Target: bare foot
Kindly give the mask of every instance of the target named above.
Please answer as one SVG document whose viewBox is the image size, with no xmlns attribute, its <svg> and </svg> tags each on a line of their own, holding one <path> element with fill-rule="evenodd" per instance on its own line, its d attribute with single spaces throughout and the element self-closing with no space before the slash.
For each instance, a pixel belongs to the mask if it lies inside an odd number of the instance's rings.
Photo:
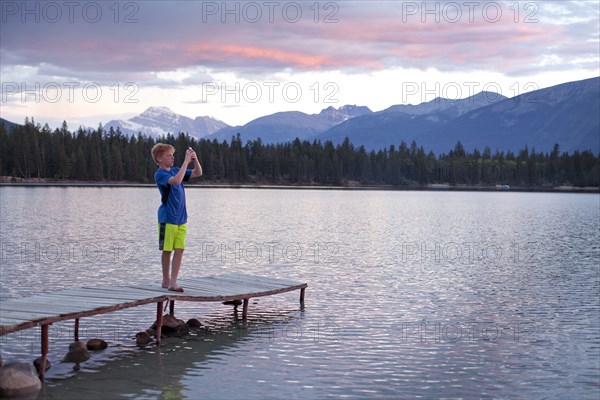
<svg viewBox="0 0 600 400">
<path fill-rule="evenodd" d="M 168 289 L 169 291 L 180 292 L 184 292 L 184 289 L 180 287 L 169 287 Z"/>
</svg>

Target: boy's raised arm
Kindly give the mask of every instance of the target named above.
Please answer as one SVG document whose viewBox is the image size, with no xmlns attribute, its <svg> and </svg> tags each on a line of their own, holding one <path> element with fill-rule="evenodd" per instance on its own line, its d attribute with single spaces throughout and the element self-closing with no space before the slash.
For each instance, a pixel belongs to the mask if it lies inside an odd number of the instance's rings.
<svg viewBox="0 0 600 400">
<path fill-rule="evenodd" d="M 203 172 L 202 168 L 196 155 L 194 151 L 193 159 L 194 165 L 194 169 L 192 172 L 191 177 L 198 177 L 202 176 Z"/>
<path fill-rule="evenodd" d="M 177 185 L 181 184 L 184 178 L 186 173 L 187 167 L 192 160 L 192 156 L 194 155 L 195 157 L 195 153 L 192 149 L 188 149 L 186 152 L 185 158 L 183 163 L 180 169 L 176 175 L 170 178 L 169 177 L 168 184 L 171 185 Z"/>
</svg>

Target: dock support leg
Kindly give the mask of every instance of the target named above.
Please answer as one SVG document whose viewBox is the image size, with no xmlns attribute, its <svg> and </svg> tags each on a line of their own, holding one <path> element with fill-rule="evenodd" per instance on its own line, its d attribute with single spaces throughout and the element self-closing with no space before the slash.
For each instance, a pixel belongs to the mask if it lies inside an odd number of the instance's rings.
<svg viewBox="0 0 600 400">
<path fill-rule="evenodd" d="M 300 303 L 303 304 L 304 304 L 305 290 L 305 288 L 301 288 L 300 293 Z"/>
<path fill-rule="evenodd" d="M 75 319 L 74 332 L 74 340 L 75 342 L 79 341 L 79 318 L 77 318 Z"/>
<path fill-rule="evenodd" d="M 160 346 L 161 337 L 161 333 L 163 320 L 163 302 L 161 301 L 157 303 L 157 325 L 155 335 L 156 346 Z"/>
<path fill-rule="evenodd" d="M 43 382 L 46 368 L 46 363 L 48 351 L 48 330 L 49 325 L 47 324 L 41 326 L 41 357 L 39 375 L 40 380 Z"/>
<path fill-rule="evenodd" d="M 174 300 L 170 300 L 169 309 L 169 314 L 170 316 L 174 316 L 175 301 Z"/>
<path fill-rule="evenodd" d="M 248 298 L 244 298 L 243 301 L 243 306 L 242 319 L 245 320 L 247 319 L 247 315 L 248 311 L 249 300 Z"/>
</svg>

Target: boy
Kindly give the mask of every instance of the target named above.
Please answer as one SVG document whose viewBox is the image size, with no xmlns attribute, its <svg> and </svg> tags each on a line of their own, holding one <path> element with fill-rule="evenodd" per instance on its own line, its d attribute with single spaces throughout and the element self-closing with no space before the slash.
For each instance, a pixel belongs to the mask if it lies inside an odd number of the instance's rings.
<svg viewBox="0 0 600 400">
<path fill-rule="evenodd" d="M 162 287 L 174 292 L 183 292 L 183 288 L 178 286 L 177 280 L 185 246 L 187 215 L 185 194 L 183 182 L 188 182 L 191 177 L 201 177 L 202 169 L 194 150 L 190 148 L 186 151 L 185 158 L 181 168 L 173 167 L 175 148 L 169 144 L 157 143 L 151 150 L 152 156 L 158 168 L 154 176 L 161 195 L 161 204 L 158 210 L 159 236 L 159 249 L 163 251 L 161 259 L 163 280 Z M 186 169 L 192 161 L 195 169 L 191 170 Z M 172 252 L 174 252 L 171 269 L 169 270 Z"/>
</svg>

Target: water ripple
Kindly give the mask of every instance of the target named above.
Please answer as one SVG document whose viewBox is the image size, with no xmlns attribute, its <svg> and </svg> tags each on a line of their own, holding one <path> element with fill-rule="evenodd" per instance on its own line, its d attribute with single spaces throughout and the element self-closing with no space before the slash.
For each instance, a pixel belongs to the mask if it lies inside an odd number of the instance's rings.
<svg viewBox="0 0 600 400">
<path fill-rule="evenodd" d="M 120 398 L 197 398 L 198 393 L 210 393 L 213 398 L 442 398 L 598 398 L 600 366 L 600 251 L 598 195 L 522 193 L 377 192 L 188 189 L 189 234 L 182 276 L 201 276 L 236 271 L 309 282 L 304 308 L 299 306 L 297 292 L 251 300 L 249 322 L 243 323 L 230 307 L 214 304 L 181 303 L 177 307 L 178 318 L 199 318 L 207 329 L 183 339 L 166 339 L 160 348 L 137 349 L 133 336 L 153 323 L 156 308 L 152 305 L 81 319 L 81 338 L 103 337 L 110 347 L 73 372 L 72 365 L 56 363 L 48 373 L 46 398 Z M 95 283 L 120 285 L 139 280 L 160 279 L 160 262 L 155 243 L 156 189 L 35 188 L 3 188 L 0 198 L 3 256 L 0 268 L 0 300 L 36 294 L 40 287 L 56 290 Z M 32 329 L 0 337 L 0 349 L 5 360 L 32 360 L 39 352 L 39 331 Z M 51 325 L 50 360 L 61 360 L 72 338 L 72 320 Z"/>
</svg>

